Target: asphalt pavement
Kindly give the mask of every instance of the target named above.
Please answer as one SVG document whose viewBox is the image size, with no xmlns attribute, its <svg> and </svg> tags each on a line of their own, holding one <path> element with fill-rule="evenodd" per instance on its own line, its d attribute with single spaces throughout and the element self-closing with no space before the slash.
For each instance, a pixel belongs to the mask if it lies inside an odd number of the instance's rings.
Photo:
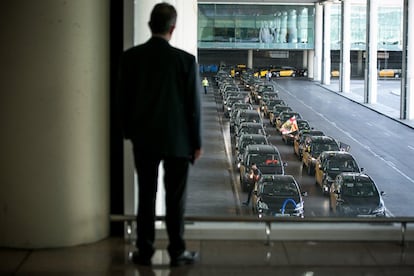
<svg viewBox="0 0 414 276">
<path fill-rule="evenodd" d="M 245 198 L 245 193 L 240 192 L 235 169 L 232 163 L 231 148 L 229 134 L 221 112 L 220 97 L 215 91 L 215 87 L 210 86 L 207 94 L 202 93 L 203 139 L 203 155 L 190 169 L 186 215 L 191 216 L 223 216 L 242 215 L 246 213 L 246 209 L 240 204 Z M 359 80 L 351 82 L 351 92 L 347 93 L 339 92 L 339 82 L 333 79 L 330 85 L 323 85 L 313 81 L 301 80 L 300 85 L 301 89 L 312 93 L 314 100 L 331 101 L 317 103 L 321 105 L 338 105 L 338 98 L 325 96 L 321 91 L 325 90 L 349 99 L 349 104 L 342 103 L 342 108 L 353 109 L 354 116 L 344 121 L 347 126 L 342 130 L 353 129 L 352 124 L 356 124 L 351 119 L 362 113 L 371 120 L 379 124 L 382 118 L 391 118 L 396 122 L 395 127 L 402 124 L 408 127 L 407 132 L 414 128 L 414 120 L 399 120 L 399 88 L 400 82 L 396 80 L 379 81 L 378 92 L 378 102 L 374 104 L 362 104 L 363 94 L 363 81 Z M 401 172 L 394 165 L 400 161 L 388 156 L 384 156 L 374 142 L 370 149 L 352 140 L 347 144 L 353 144 L 352 152 L 358 155 L 360 162 L 369 168 L 368 172 L 377 175 L 383 175 L 384 167 L 389 171 L 383 179 L 379 178 L 381 186 L 385 186 L 388 195 L 387 202 L 396 215 L 412 215 L 411 211 L 405 210 L 404 203 L 409 201 L 408 197 L 411 192 L 412 177 L 403 175 L 401 190 L 388 189 L 394 174 L 401 178 Z M 290 152 L 283 153 L 286 158 L 290 158 L 288 172 L 297 175 L 300 182 L 314 194 L 307 199 L 307 205 L 313 208 L 315 216 L 325 215 L 326 211 L 323 197 L 314 197 L 318 194 L 312 179 L 300 171 L 301 166 Z M 352 137 L 365 139 L 368 135 L 355 130 Z M 276 80 L 276 84 L 287 81 L 286 85 L 298 85 L 296 80 L 292 79 L 293 84 L 289 84 L 290 80 Z M 314 118 L 312 112 L 304 116 L 317 123 L 321 118 Z M 349 136 L 334 133 L 333 136 L 347 140 Z M 390 139 L 384 136 L 380 142 L 388 144 Z M 214 83 L 214 76 L 209 76 L 210 85 Z M 324 126 L 328 127 L 333 123 L 326 121 Z M 332 124 L 330 131 L 337 131 Z M 384 128 L 394 128 L 387 126 L 380 126 Z M 280 145 L 283 152 L 285 146 Z M 278 136 L 274 142 L 278 143 Z M 381 166 L 376 164 L 386 164 Z"/>
<path fill-rule="evenodd" d="M 340 91 L 340 84 L 338 79 L 332 79 L 329 85 L 321 84 L 318 82 L 313 82 L 314 85 L 318 85 L 353 101 L 381 114 L 409 127 L 414 128 L 414 120 L 400 119 L 400 102 L 401 80 L 397 79 L 386 79 L 378 80 L 377 91 L 377 103 L 364 103 L 364 80 L 351 80 L 350 87 L 350 92 L 345 93 Z"/>
</svg>

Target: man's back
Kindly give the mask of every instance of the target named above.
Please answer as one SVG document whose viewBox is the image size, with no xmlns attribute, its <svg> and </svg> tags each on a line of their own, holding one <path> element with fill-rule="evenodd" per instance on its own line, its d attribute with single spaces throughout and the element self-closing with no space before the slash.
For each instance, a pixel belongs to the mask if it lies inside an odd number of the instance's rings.
<svg viewBox="0 0 414 276">
<path fill-rule="evenodd" d="M 149 41 L 126 51 L 122 60 L 123 72 L 122 79 L 125 104 L 128 108 L 124 112 L 124 129 L 128 138 L 137 139 L 143 150 L 175 156 L 187 156 L 200 144 L 199 121 L 199 91 L 193 91 L 199 84 L 198 76 L 196 72 L 197 68 L 194 56 L 169 45 L 168 41 L 158 37 L 152 37 Z"/>
</svg>

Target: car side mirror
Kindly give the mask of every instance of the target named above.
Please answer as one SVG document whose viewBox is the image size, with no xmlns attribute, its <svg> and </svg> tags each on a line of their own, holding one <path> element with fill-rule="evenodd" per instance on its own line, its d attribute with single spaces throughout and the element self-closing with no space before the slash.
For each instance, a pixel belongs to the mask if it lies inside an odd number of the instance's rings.
<svg viewBox="0 0 414 276">
<path fill-rule="evenodd" d="M 386 194 L 384 191 L 380 191 L 380 195 L 383 196 L 387 195 Z"/>
<path fill-rule="evenodd" d="M 306 191 L 301 193 L 303 195 L 301 196 L 307 197 L 308 196 L 308 192 Z"/>
<path fill-rule="evenodd" d="M 286 167 L 288 166 L 288 163 L 287 162 L 283 162 L 283 166 Z"/>
<path fill-rule="evenodd" d="M 364 172 L 365 169 L 362 167 L 360 169 L 361 172 Z"/>
<path fill-rule="evenodd" d="M 257 196 L 258 194 L 257 190 L 255 190 L 254 189 L 253 194 Z"/>
</svg>

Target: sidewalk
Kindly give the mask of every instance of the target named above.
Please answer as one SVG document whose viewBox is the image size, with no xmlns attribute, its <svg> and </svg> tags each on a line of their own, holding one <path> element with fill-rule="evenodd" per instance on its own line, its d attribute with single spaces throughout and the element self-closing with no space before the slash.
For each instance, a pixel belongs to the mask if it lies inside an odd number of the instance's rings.
<svg viewBox="0 0 414 276">
<path fill-rule="evenodd" d="M 400 96 L 400 82 L 392 80 L 378 80 L 378 89 L 377 91 L 378 95 L 377 99 L 377 103 L 371 104 L 363 103 L 364 99 L 364 80 L 351 80 L 350 89 L 352 90 L 348 93 L 344 93 L 339 91 L 339 79 L 333 79 L 329 85 L 326 85 L 315 82 L 315 84 L 320 86 L 339 95 L 349 99 L 354 102 L 360 104 L 394 120 L 409 127 L 414 129 L 414 120 L 404 120 L 400 119 L 400 102 L 399 104 Z M 397 101 L 392 101 L 388 100 L 391 94 Z"/>
</svg>

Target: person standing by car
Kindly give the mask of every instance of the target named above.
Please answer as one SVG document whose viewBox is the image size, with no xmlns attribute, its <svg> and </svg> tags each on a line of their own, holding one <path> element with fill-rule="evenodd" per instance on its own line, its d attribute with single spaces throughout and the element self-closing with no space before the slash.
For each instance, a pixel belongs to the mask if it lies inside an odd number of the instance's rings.
<svg viewBox="0 0 414 276">
<path fill-rule="evenodd" d="M 246 201 L 242 203 L 244 204 L 242 205 L 248 206 L 250 202 L 251 197 L 256 185 L 257 181 L 259 181 L 261 177 L 261 171 L 260 171 L 255 163 L 252 163 L 249 175 L 249 181 L 247 185 L 248 187 L 248 196 Z"/>
<path fill-rule="evenodd" d="M 171 46 L 169 42 L 174 31 L 177 17 L 176 9 L 168 3 L 159 3 L 154 6 L 150 16 L 149 26 L 152 34 L 151 38 L 145 43 L 126 50 L 121 57 L 119 72 L 119 88 L 121 109 L 121 120 L 124 138 L 132 140 L 135 165 L 138 174 L 139 200 L 137 219 L 137 247 L 138 251 L 133 253 L 133 262 L 140 265 L 148 266 L 152 265 L 151 259 L 155 251 L 154 245 L 155 233 L 155 207 L 159 164 L 163 161 L 166 210 L 165 220 L 169 241 L 167 249 L 170 257 L 170 266 L 176 266 L 195 263 L 199 253 L 187 251 L 184 239 L 184 218 L 187 180 L 189 165 L 201 156 L 200 95 L 201 87 L 195 57 L 184 51 Z"/>
<path fill-rule="evenodd" d="M 202 85 L 204 89 L 204 94 L 207 94 L 207 89 L 209 85 L 209 83 L 207 77 L 204 77 L 203 81 L 202 79 Z"/>
</svg>

